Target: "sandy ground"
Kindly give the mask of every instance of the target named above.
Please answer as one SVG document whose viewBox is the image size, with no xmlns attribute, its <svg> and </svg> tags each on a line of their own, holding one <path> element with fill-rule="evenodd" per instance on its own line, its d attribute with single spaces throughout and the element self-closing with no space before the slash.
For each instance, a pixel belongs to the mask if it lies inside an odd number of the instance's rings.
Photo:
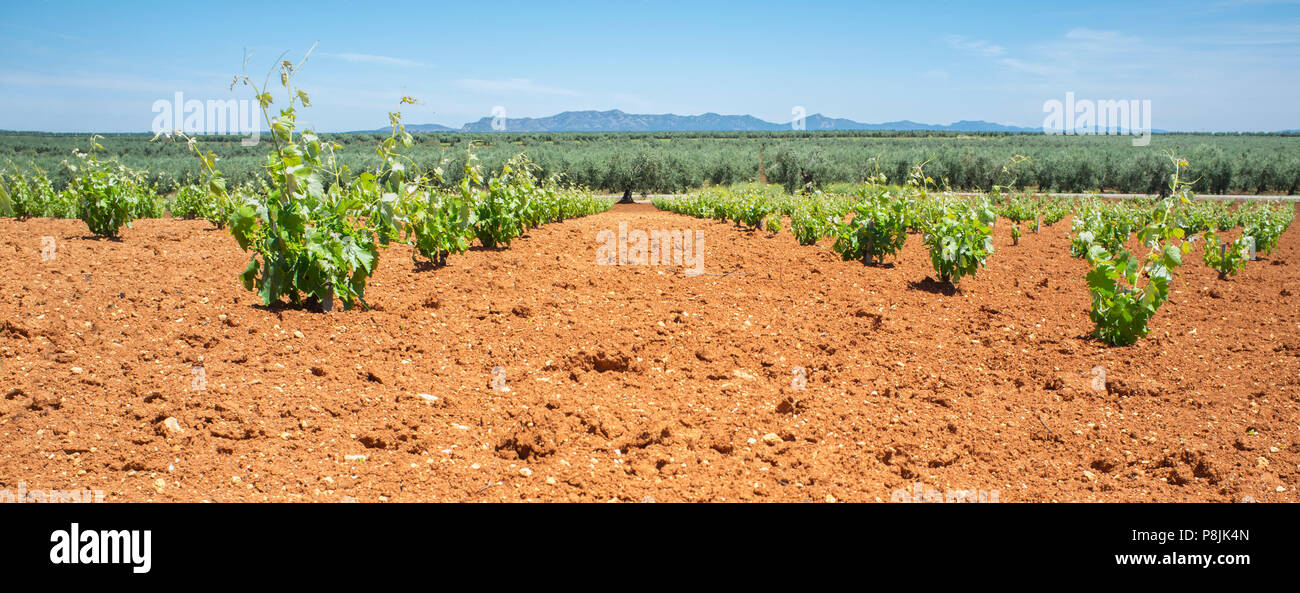
<svg viewBox="0 0 1300 593">
<path fill-rule="evenodd" d="M 1010 246 L 1009 228 L 1002 222 L 989 266 L 954 292 L 936 284 L 920 237 L 912 236 L 898 258 L 878 267 L 842 261 L 824 245 L 801 247 L 791 238 L 670 214 L 639 204 L 536 229 L 504 251 L 475 249 L 437 270 L 415 265 L 404 245 L 385 251 L 366 296 L 375 309 L 320 314 L 289 307 L 263 308 L 237 281 L 248 259 L 228 234 L 199 221 L 143 220 L 116 241 L 92 239 L 80 221 L 0 221 L 0 489 L 97 489 L 117 501 L 887 501 L 935 490 L 978 492 L 1011 501 L 1292 501 L 1300 484 L 1300 231 L 1292 227 L 1275 252 L 1223 282 L 1192 253 L 1148 338 L 1129 348 L 1106 347 L 1091 338 L 1084 262 L 1068 257 L 1068 219 Z M 706 275 L 688 276 L 680 266 L 598 265 L 597 234 L 622 222 L 632 229 L 701 230 Z"/>
</svg>

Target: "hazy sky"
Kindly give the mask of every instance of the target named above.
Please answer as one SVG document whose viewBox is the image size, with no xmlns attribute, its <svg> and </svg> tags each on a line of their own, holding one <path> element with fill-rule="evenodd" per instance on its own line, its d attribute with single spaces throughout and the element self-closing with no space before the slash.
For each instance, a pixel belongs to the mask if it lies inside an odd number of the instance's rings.
<svg viewBox="0 0 1300 593">
<path fill-rule="evenodd" d="M 245 47 L 254 51 L 248 71 L 260 80 L 282 51 L 296 59 L 317 40 L 320 45 L 297 80 L 315 104 L 299 116 L 324 131 L 379 129 L 404 93 L 424 102 L 404 109 L 408 123 L 439 123 L 456 127 L 503 107 L 509 117 L 547 116 L 564 110 L 617 109 L 635 113 L 750 114 L 771 121 L 790 121 L 792 108 L 873 123 L 904 119 L 935 124 L 971 118 L 1034 127 L 1043 125 L 1043 102 L 1074 92 L 1078 98 L 1151 100 L 1153 128 L 1173 130 L 1272 130 L 1300 128 L 1300 1 L 1172 2 L 760 2 L 386 2 L 117 2 L 6 2 L 0 28 L 0 129 L 64 131 L 148 131 L 154 102 L 182 91 L 187 99 L 248 98 L 251 91 L 227 86 L 241 68 Z"/>
</svg>

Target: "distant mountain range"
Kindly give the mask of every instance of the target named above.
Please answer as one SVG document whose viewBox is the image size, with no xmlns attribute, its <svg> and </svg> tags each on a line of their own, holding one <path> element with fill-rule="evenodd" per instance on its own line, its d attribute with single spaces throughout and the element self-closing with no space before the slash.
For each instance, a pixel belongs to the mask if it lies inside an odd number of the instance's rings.
<svg viewBox="0 0 1300 593">
<path fill-rule="evenodd" d="M 517 133 L 542 132 L 642 132 L 771 131 L 792 130 L 791 123 L 775 123 L 762 120 L 750 115 L 724 115 L 709 113 L 699 115 L 651 114 L 630 114 L 619 110 L 589 111 L 567 111 L 553 116 L 538 118 L 505 118 L 503 131 Z M 1041 132 L 1042 128 L 1027 128 L 982 121 L 959 121 L 948 125 L 926 124 L 905 120 L 873 124 L 814 114 L 804 117 L 805 130 L 860 130 L 994 132 Z M 493 117 L 485 117 L 457 129 L 437 124 L 412 124 L 404 126 L 410 132 L 467 132 L 484 133 L 493 132 Z"/>
</svg>

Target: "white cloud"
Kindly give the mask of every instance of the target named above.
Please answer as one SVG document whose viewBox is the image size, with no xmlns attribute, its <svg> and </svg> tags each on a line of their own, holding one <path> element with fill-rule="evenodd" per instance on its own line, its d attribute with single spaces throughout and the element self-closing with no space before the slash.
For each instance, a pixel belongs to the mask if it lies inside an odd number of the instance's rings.
<svg viewBox="0 0 1300 593">
<path fill-rule="evenodd" d="M 1121 40 L 1120 34 L 1115 31 L 1104 31 L 1085 28 L 1075 28 L 1066 33 L 1065 38 L 1073 40 L 1104 42 L 1112 43 Z"/>
<path fill-rule="evenodd" d="M 356 53 L 327 53 L 323 56 L 334 58 L 353 63 L 395 66 L 404 67 L 427 68 L 431 66 L 422 62 L 401 58 L 379 55 Z"/>
<path fill-rule="evenodd" d="M 946 40 L 950 47 L 965 52 L 990 57 L 998 56 L 1005 53 L 1005 48 L 982 40 L 978 40 L 968 39 L 960 35 L 948 35 Z"/>
<path fill-rule="evenodd" d="M 1027 48 L 1010 55 L 1001 47 L 990 46 L 987 42 L 948 38 L 950 45 L 959 50 L 978 53 L 990 58 L 1011 71 L 1041 79 L 1053 79 L 1076 82 L 1084 80 L 1097 82 L 1156 75 L 1168 64 L 1177 63 L 1178 48 L 1160 45 L 1158 41 L 1123 34 L 1117 31 L 1082 28 L 1074 28 L 1053 40 Z M 996 52 L 987 49 L 997 47 Z"/>
<path fill-rule="evenodd" d="M 49 87 L 64 87 L 100 90 L 141 91 L 168 94 L 184 88 L 180 83 L 145 79 L 126 75 L 107 76 L 83 75 L 60 76 L 16 71 L 0 71 L 0 84 L 16 86 Z"/>
<path fill-rule="evenodd" d="M 1062 73 L 1061 69 L 1055 66 L 1044 64 L 1027 62 L 1016 58 L 1002 58 L 999 62 L 1013 69 L 1035 75 L 1044 77 L 1057 75 Z"/>
<path fill-rule="evenodd" d="M 1067 92 L 1075 92 L 1079 98 L 1152 100 L 1155 119 L 1152 126 L 1163 129 L 1268 130 L 1295 128 L 1296 114 L 1293 104 L 1273 100 L 1279 96 L 1294 96 L 1300 89 L 1300 41 L 1293 35 L 1300 23 L 1285 20 L 1271 23 L 1222 23 L 1203 33 L 1195 29 L 1181 35 L 1150 35 L 1118 29 L 1070 28 L 1040 42 L 1012 48 L 1003 55 L 987 57 L 992 76 L 976 84 L 971 94 L 984 93 L 994 96 L 1009 92 L 1031 98 L 1022 108 L 1036 116 L 1038 101 L 1050 98 L 1060 99 Z M 1000 119 L 1029 125 L 1024 115 L 1008 114 Z"/>
<path fill-rule="evenodd" d="M 531 79 L 519 78 L 501 80 L 463 79 L 455 81 L 456 86 L 467 90 L 490 93 L 501 94 L 554 95 L 567 96 L 578 96 L 582 95 L 576 91 L 560 88 L 543 86 L 535 83 Z"/>
<path fill-rule="evenodd" d="M 66 33 L 35 28 L 23 25 L 19 25 L 10 23 L 3 23 L 2 27 L 26 31 L 49 37 L 54 37 L 60 39 L 71 41 L 86 41 L 85 38 Z"/>
</svg>

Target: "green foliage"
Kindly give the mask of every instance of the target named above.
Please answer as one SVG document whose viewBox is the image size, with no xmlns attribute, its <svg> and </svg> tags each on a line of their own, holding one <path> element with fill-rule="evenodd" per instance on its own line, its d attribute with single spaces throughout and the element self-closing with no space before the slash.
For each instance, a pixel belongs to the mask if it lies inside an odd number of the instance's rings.
<svg viewBox="0 0 1300 593">
<path fill-rule="evenodd" d="M 829 234 L 833 226 L 827 213 L 822 211 L 816 204 L 800 206 L 791 213 L 791 230 L 800 245 L 812 245 Z"/>
<path fill-rule="evenodd" d="M 516 170 L 507 165 L 502 174 L 489 180 L 487 191 L 480 194 L 476 201 L 475 224 L 475 234 L 484 247 L 493 248 L 500 246 L 508 247 L 513 239 L 521 234 L 520 215 L 524 208 L 530 192 L 534 189 L 532 177 L 525 172 L 516 175 Z M 468 172 L 463 184 L 478 179 L 478 171 Z"/>
<path fill-rule="evenodd" d="M 1190 236 L 1212 230 L 1225 231 L 1237 226 L 1238 215 L 1230 210 L 1230 203 L 1223 201 L 1200 201 L 1183 206 L 1178 213 L 1177 224 L 1184 232 L 1186 236 Z"/>
<path fill-rule="evenodd" d="M 1063 200 L 1053 200 L 1045 204 L 1042 210 L 1042 223 L 1050 226 L 1061 220 L 1067 215 L 1073 211 L 1072 205 Z"/>
<path fill-rule="evenodd" d="M 1089 245 L 1087 257 L 1092 269 L 1086 277 L 1091 297 L 1090 319 L 1095 323 L 1094 335 L 1105 342 L 1114 345 L 1128 345 L 1149 334 L 1148 322 L 1168 299 L 1174 270 L 1182 264 L 1182 256 L 1190 248 L 1191 242 L 1174 243 L 1184 238 L 1184 231 L 1176 225 L 1176 207 L 1192 203 L 1191 184 L 1183 181 L 1181 175 L 1186 167 L 1186 160 L 1171 156 L 1175 169 L 1170 182 L 1172 197 L 1160 199 L 1138 236 L 1149 252 L 1143 263 L 1122 247 L 1113 252 L 1100 243 Z"/>
<path fill-rule="evenodd" d="M 786 191 L 808 193 L 835 177 L 830 170 L 824 151 L 815 145 L 796 146 L 787 144 L 776 150 L 766 171 L 769 180 L 784 187 Z"/>
<path fill-rule="evenodd" d="M 215 194 L 208 194 L 208 203 L 203 210 L 202 217 L 218 229 L 223 229 L 229 224 L 237 206 L 246 202 L 247 198 L 241 199 L 231 196 L 223 191 Z"/>
<path fill-rule="evenodd" d="M 462 179 L 456 192 L 443 192 L 420 189 L 401 201 L 399 212 L 405 221 L 407 241 L 423 256 L 440 266 L 446 264 L 448 255 L 466 251 L 476 236 L 489 248 L 506 243 L 529 228 L 607 210 L 611 205 L 610 201 L 597 198 L 586 191 L 562 187 L 559 179 L 553 177 L 540 184 L 533 176 L 535 168 L 525 157 L 519 156 L 508 170 L 509 175 L 489 180 L 486 194 L 476 187 L 483 182 L 478 170 L 470 170 Z M 486 215 L 497 217 L 485 223 L 479 216 Z"/>
<path fill-rule="evenodd" d="M 1071 206 L 1062 199 L 1054 198 L 1037 198 L 1021 196 L 1002 197 L 996 194 L 989 194 L 995 200 L 997 215 L 1012 221 L 1012 233 L 1013 245 L 1017 245 L 1022 234 L 1022 223 L 1028 221 L 1030 230 L 1035 233 L 1039 232 L 1043 224 L 1053 225 L 1071 211 Z M 1076 256 L 1083 256 L 1082 250 Z"/>
<path fill-rule="evenodd" d="M 1031 199 L 1017 196 L 1007 199 L 1004 205 L 996 209 L 998 214 L 1002 217 L 1017 223 L 1035 219 L 1038 211 L 1038 203 Z"/>
<path fill-rule="evenodd" d="M 233 198 L 224 191 L 217 193 L 209 193 L 210 187 L 195 185 L 186 185 L 178 188 L 169 208 L 172 216 L 188 220 L 201 219 L 208 221 L 218 229 L 222 229 L 227 225 L 236 205 L 243 202 Z"/>
<path fill-rule="evenodd" d="M 1084 205 L 1081 211 L 1075 218 L 1073 224 L 1074 234 L 1071 245 L 1071 254 L 1075 257 L 1086 257 L 1091 244 L 1100 244 L 1111 252 L 1119 252 L 1137 229 L 1141 227 L 1147 215 L 1136 208 L 1124 203 L 1093 202 Z"/>
<path fill-rule="evenodd" d="M 607 144 L 603 147 L 608 152 L 598 155 L 585 155 L 578 167 L 543 167 L 543 170 L 552 170 L 580 178 L 584 184 L 601 187 L 613 192 L 633 194 L 649 192 L 668 192 L 686 188 L 686 181 L 680 177 L 689 170 L 676 156 L 655 148 L 614 146 Z M 530 151 L 527 153 L 539 156 L 547 151 Z M 603 167 L 592 161 L 605 160 Z M 508 160 L 499 167 L 503 171 L 508 164 Z"/>
<path fill-rule="evenodd" d="M 846 261 L 860 259 L 869 264 L 897 254 L 904 246 L 907 236 L 908 209 L 902 201 L 888 199 L 887 193 L 863 200 L 852 208 L 853 215 L 835 227 L 836 240 L 832 248 Z"/>
<path fill-rule="evenodd" d="M 3 205 L 0 209 L 0 213 L 22 220 L 33 217 L 76 218 L 78 213 L 77 195 L 67 191 L 59 192 L 55 190 L 49 177 L 43 169 L 37 168 L 25 173 L 20 171 L 10 163 L 10 170 L 0 173 L 0 201 Z"/>
<path fill-rule="evenodd" d="M 1263 205 L 1241 214 L 1241 219 L 1244 225 L 1243 235 L 1253 237 L 1256 253 L 1266 255 L 1275 248 L 1280 237 L 1289 227 L 1294 217 L 1294 208 L 1288 204 L 1277 207 L 1270 205 Z"/>
<path fill-rule="evenodd" d="M 171 216 L 189 220 L 208 217 L 204 215 L 208 209 L 209 200 L 207 194 L 202 188 L 192 185 L 186 185 L 177 189 L 170 208 Z"/>
<path fill-rule="evenodd" d="M 372 213 L 367 202 L 336 184 L 326 190 L 325 176 L 337 170 L 333 148 L 309 130 L 296 135 L 297 105 L 311 106 L 307 94 L 291 86 L 292 77 L 301 65 L 284 61 L 280 66 L 280 81 L 290 99 L 271 122 L 272 148 L 265 165 L 271 181 L 270 192 L 239 206 L 231 217 L 231 232 L 242 249 L 252 252 L 248 266 L 240 276 L 245 288 L 256 291 L 264 305 L 268 306 L 286 297 L 296 304 L 302 292 L 330 311 L 336 297 L 346 309 L 358 301 L 365 305 L 364 294 L 367 278 L 373 273 L 379 256 L 376 240 L 363 216 Z M 265 117 L 274 99 L 245 76 L 239 80 L 253 89 Z"/>
<path fill-rule="evenodd" d="M 775 234 L 779 234 L 782 227 L 782 221 L 780 215 L 774 215 L 766 218 L 764 224 L 764 229 L 770 233 Z"/>
<path fill-rule="evenodd" d="M 1195 165 L 1186 172 L 1198 193 L 1293 193 L 1300 190 L 1300 140 L 1293 134 L 1155 134 L 1149 151 L 1133 151 L 1129 136 L 1055 136 L 1033 134 L 810 130 L 805 132 L 732 132 L 416 133 L 407 155 L 424 169 L 433 167 L 451 154 L 444 189 L 453 189 L 462 176 L 465 149 L 474 149 L 486 177 L 499 173 L 507 161 L 523 151 L 539 166 L 539 180 L 562 172 L 573 183 L 608 192 L 680 192 L 692 188 L 757 181 L 761 153 L 769 179 L 794 193 L 805 187 L 804 174 L 809 173 L 816 188 L 860 183 L 875 175 L 902 183 L 915 163 L 926 161 L 926 172 L 960 190 L 991 191 L 995 187 L 1012 192 L 1036 187 L 1039 191 L 1153 193 L 1164 191 L 1173 168 L 1157 151 L 1180 146 Z M 147 181 L 168 194 L 178 185 L 202 183 L 202 165 L 147 142 L 148 135 L 112 134 L 101 141 L 126 166 L 150 172 Z M 69 176 L 57 167 L 77 139 L 70 134 L 0 132 L 0 158 L 52 170 L 56 190 L 66 187 Z M 207 136 L 200 139 L 220 157 L 223 171 L 232 186 L 249 183 L 264 175 L 262 148 L 243 146 L 238 136 Z M 323 134 L 323 139 L 349 148 L 339 155 L 340 162 L 358 173 L 378 169 L 382 158 L 371 149 L 387 133 Z"/>
<path fill-rule="evenodd" d="M 752 229 L 757 229 L 761 227 L 766 219 L 778 211 L 777 206 L 768 200 L 763 195 L 750 191 L 746 191 L 734 203 L 735 213 L 734 218 L 738 224 L 742 223 Z M 778 223 L 777 229 L 779 230 L 779 215 L 777 219 Z"/>
<path fill-rule="evenodd" d="M 990 193 L 996 197 L 1000 196 L 1005 191 L 1019 187 L 1017 180 L 1022 170 L 1027 166 L 1032 166 L 1032 160 L 1027 156 L 1020 154 L 1014 154 L 1002 168 L 995 178 L 995 182 L 990 189 Z M 1028 219 L 1026 218 L 1017 220 L 1017 222 Z"/>
<path fill-rule="evenodd" d="M 203 151 L 199 149 L 197 139 L 182 134 L 177 137 L 186 141 L 188 150 L 197 156 L 202 166 L 200 183 L 176 187 L 176 194 L 170 205 L 172 215 L 188 219 L 201 217 L 214 225 L 217 229 L 221 229 L 231 222 L 232 217 L 239 205 L 251 201 L 256 193 L 269 193 L 269 189 L 264 178 L 257 178 L 258 189 L 249 188 L 239 196 L 231 196 L 227 190 L 225 179 L 221 171 L 216 168 L 217 157 L 211 150 Z M 172 135 L 167 135 L 167 141 L 173 140 Z M 154 140 L 164 135 L 160 133 Z"/>
<path fill-rule="evenodd" d="M 163 217 L 167 210 L 168 202 L 165 196 L 158 195 L 152 187 L 143 188 L 138 195 L 135 203 L 136 205 L 132 217 L 136 219 L 159 218 Z M 143 179 L 143 174 L 139 177 Z"/>
<path fill-rule="evenodd" d="M 1221 280 L 1225 280 L 1229 276 L 1235 275 L 1244 269 L 1249 258 L 1250 245 L 1252 238 L 1244 235 L 1231 243 L 1221 243 L 1214 231 L 1210 231 L 1205 234 L 1206 243 L 1203 252 L 1203 260 L 1206 265 L 1217 272 Z"/>
<path fill-rule="evenodd" d="M 925 242 L 929 249 L 932 264 L 941 281 L 956 284 L 965 276 L 974 275 L 993 251 L 992 230 L 990 226 L 991 211 L 985 206 L 974 207 L 964 204 L 949 204 L 935 220 L 930 222 L 925 232 Z"/>
<path fill-rule="evenodd" d="M 731 220 L 738 226 L 747 226 L 753 230 L 766 229 L 772 232 L 780 232 L 780 214 L 789 212 L 793 219 L 797 215 L 795 208 L 806 208 L 806 202 L 789 201 L 790 196 L 784 194 L 778 189 L 752 184 L 725 188 L 709 188 L 695 195 L 672 199 L 658 198 L 652 201 L 658 208 L 686 215 L 723 221 Z"/>
<path fill-rule="evenodd" d="M 1168 246 L 1160 251 L 1161 259 L 1155 264 L 1144 266 L 1125 249 L 1113 255 L 1100 244 L 1092 244 L 1087 259 L 1094 269 L 1086 276 L 1092 300 L 1090 318 L 1095 324 L 1094 335 L 1111 345 L 1129 345 L 1148 334 L 1148 321 L 1168 298 L 1172 274 L 1170 270 L 1181 263 L 1180 254 L 1176 247 Z M 1145 285 L 1139 287 L 1139 281 L 1144 274 L 1147 280 Z"/>
<path fill-rule="evenodd" d="M 116 238 L 122 226 L 130 226 L 131 222 L 142 214 L 153 214 L 155 195 L 143 182 L 143 175 L 112 160 L 102 161 L 95 154 L 101 149 L 96 136 L 91 138 L 91 151 L 76 153 L 77 163 L 64 163 L 73 174 L 68 190 L 78 201 L 80 218 L 94 235 Z"/>
<path fill-rule="evenodd" d="M 424 192 L 402 202 L 401 214 L 407 219 L 407 241 L 417 252 L 437 265 L 445 265 L 449 255 L 462 253 L 468 250 L 475 233 L 474 195 L 468 191 L 468 181 L 466 191 L 460 194 Z"/>
</svg>

